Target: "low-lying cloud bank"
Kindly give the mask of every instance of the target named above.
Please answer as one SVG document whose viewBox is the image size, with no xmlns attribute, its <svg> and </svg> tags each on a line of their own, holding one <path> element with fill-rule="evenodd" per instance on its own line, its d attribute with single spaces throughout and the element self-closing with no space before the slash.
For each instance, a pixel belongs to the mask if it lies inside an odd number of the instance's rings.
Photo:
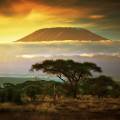
<svg viewBox="0 0 120 120">
<path fill-rule="evenodd" d="M 18 58 L 32 59 L 37 58 L 42 58 L 40 57 L 46 58 L 50 58 L 48 59 L 52 58 L 56 57 L 54 58 L 59 57 L 59 58 L 62 57 L 84 57 L 88 58 L 101 57 L 115 57 L 120 58 L 120 53 L 119 52 L 113 53 L 105 53 L 99 52 L 101 53 L 79 53 L 75 54 L 77 53 L 73 54 L 75 53 L 71 54 L 67 53 L 69 54 L 58 54 L 54 55 L 50 54 L 25 54 L 15 56 Z"/>
</svg>

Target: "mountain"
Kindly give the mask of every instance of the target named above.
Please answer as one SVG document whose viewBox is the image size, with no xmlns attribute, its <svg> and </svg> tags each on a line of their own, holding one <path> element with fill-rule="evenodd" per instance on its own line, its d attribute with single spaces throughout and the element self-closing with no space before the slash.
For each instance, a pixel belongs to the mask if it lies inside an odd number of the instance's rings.
<svg viewBox="0 0 120 120">
<path fill-rule="evenodd" d="M 33 42 L 48 41 L 57 41 L 72 40 L 87 41 L 92 40 L 90 41 L 94 41 L 107 40 L 107 39 L 96 34 L 92 32 L 82 28 L 78 28 L 62 27 L 59 27 L 55 28 L 49 28 L 41 29 L 30 34 L 31 35 L 26 36 L 23 38 L 16 41 L 17 42 Z"/>
</svg>

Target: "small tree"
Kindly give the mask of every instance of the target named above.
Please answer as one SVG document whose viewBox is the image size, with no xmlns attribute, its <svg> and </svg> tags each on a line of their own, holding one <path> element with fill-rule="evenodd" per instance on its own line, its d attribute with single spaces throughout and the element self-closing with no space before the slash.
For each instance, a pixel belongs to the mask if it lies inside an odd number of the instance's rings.
<svg viewBox="0 0 120 120">
<path fill-rule="evenodd" d="M 32 102 L 34 102 L 36 100 L 36 96 L 40 94 L 41 94 L 41 90 L 39 86 L 35 85 L 29 85 L 31 86 L 27 86 L 24 90 L 25 90 L 25 94 L 29 97 L 30 97 Z"/>
<path fill-rule="evenodd" d="M 101 72 L 101 68 L 96 65 L 97 64 L 86 62 L 83 63 L 75 62 L 72 60 L 46 60 L 41 63 L 37 63 L 33 65 L 32 66 L 31 70 L 33 71 L 34 70 L 38 71 L 41 70 L 46 73 L 50 74 L 54 74 L 65 83 L 68 85 L 69 85 L 69 87 L 71 91 L 74 98 L 78 97 L 77 96 L 79 84 L 79 82 L 92 76 L 92 72 Z"/>
</svg>

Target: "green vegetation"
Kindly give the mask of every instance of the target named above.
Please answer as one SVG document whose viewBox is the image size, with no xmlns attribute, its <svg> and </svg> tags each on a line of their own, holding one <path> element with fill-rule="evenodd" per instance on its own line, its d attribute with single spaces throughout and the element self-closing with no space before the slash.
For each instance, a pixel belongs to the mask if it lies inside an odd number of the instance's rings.
<svg viewBox="0 0 120 120">
<path fill-rule="evenodd" d="M 120 97 L 120 85 L 118 84 L 111 78 L 107 76 L 101 75 L 103 76 L 93 77 L 93 72 L 100 72 L 102 71 L 100 67 L 93 63 L 87 63 L 89 62 L 81 63 L 75 62 L 71 60 L 54 60 L 56 61 L 51 60 L 47 60 L 42 63 L 33 64 L 31 70 L 41 70 L 44 72 L 51 74 L 57 75 L 57 77 L 61 79 L 64 82 L 50 81 L 41 80 L 37 81 L 25 81 L 27 82 L 17 84 L 5 83 L 1 86 L 0 91 L 0 102 L 3 103 L 8 102 L 20 104 L 24 103 L 35 102 L 44 102 L 46 96 L 50 98 L 56 104 L 60 97 L 71 98 L 71 97 L 79 99 L 82 96 L 86 95 L 90 95 L 100 97 Z"/>
<path fill-rule="evenodd" d="M 56 61 L 50 60 L 48 60 L 44 61 L 44 62 L 40 64 L 38 63 L 32 66 L 32 70 L 34 70 L 34 69 L 38 71 L 38 70 L 42 70 L 44 72 L 54 74 L 64 82 L 65 85 L 66 83 L 69 88 L 74 98 L 78 97 L 77 96 L 78 91 L 79 87 L 79 83 L 84 80 L 87 79 L 92 76 L 92 72 L 94 71 L 95 72 L 101 72 L 101 68 L 96 65 L 97 64 L 92 63 L 84 62 L 86 63 L 81 63 L 75 62 L 72 60 L 54 60 Z"/>
<path fill-rule="evenodd" d="M 95 78 L 91 78 L 87 80 L 83 81 L 83 82 L 80 87 L 81 91 L 82 94 L 85 95 L 83 94 L 89 95 L 93 95 L 93 96 L 97 95 L 99 97 L 120 97 L 120 85 L 116 82 L 110 77 L 102 75 L 102 76 L 97 77 Z"/>
</svg>

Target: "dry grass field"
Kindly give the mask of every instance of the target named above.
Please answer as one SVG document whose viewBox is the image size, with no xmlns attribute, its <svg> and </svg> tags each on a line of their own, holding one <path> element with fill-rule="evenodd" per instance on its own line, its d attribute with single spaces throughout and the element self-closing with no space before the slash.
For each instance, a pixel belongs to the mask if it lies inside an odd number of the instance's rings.
<svg viewBox="0 0 120 120">
<path fill-rule="evenodd" d="M 8 103 L 0 104 L 0 120 L 120 120 L 120 98 L 97 98 L 89 96 L 84 96 L 79 99 L 62 98 L 57 101 L 55 103 L 49 98 L 45 98 L 45 101 L 43 102 L 30 103 L 21 105 L 11 104 L 13 103 Z"/>
</svg>

